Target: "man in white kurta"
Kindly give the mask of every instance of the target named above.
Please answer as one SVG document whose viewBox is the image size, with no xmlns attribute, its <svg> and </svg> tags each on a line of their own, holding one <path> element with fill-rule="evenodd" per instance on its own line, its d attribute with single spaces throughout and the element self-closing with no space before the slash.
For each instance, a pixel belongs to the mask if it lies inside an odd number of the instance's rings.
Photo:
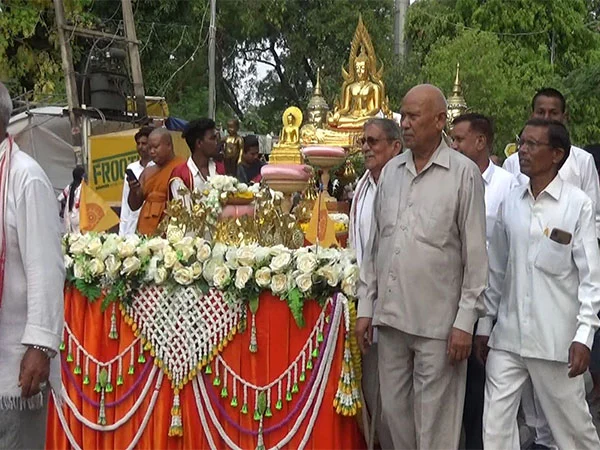
<svg viewBox="0 0 600 450">
<path fill-rule="evenodd" d="M 131 163 L 127 166 L 134 174 L 138 180 L 146 166 L 151 166 L 153 163 L 149 154 L 148 143 L 148 137 L 154 128 L 147 126 L 140 129 L 136 134 L 134 138 L 140 159 Z M 132 211 L 128 203 L 128 198 L 130 189 L 127 177 L 125 176 L 122 195 L 119 230 L 121 236 L 135 234 L 137 229 L 137 224 L 139 216 L 140 210 Z"/>
<path fill-rule="evenodd" d="M 522 134 L 519 153 L 522 171 L 531 178 L 529 184 L 513 190 L 500 208 L 489 249 L 490 278 L 485 295 L 486 316 L 479 321 L 476 342 L 479 355 L 485 360 L 488 345 L 484 422 L 484 447 L 491 450 L 520 447 L 514 425 L 523 387 L 530 377 L 558 447 L 566 449 L 599 449 L 600 445 L 585 398 L 585 389 L 582 375 L 588 366 L 594 334 L 600 323 L 597 313 L 600 308 L 600 257 L 596 237 L 593 203 L 586 194 L 557 175 L 560 166 L 566 159 L 570 146 L 569 134 L 561 123 L 535 119 L 529 121 Z"/>
<path fill-rule="evenodd" d="M 451 134 L 453 140 L 452 147 L 469 158 L 478 166 L 483 178 L 485 191 L 486 227 L 486 239 L 488 246 L 500 204 L 512 189 L 519 184 L 513 175 L 492 163 L 490 159 L 494 136 L 493 126 L 490 119 L 480 114 L 474 113 L 468 113 L 454 119 Z M 465 404 L 463 416 L 463 426 L 465 434 L 465 448 L 471 450 L 483 448 L 482 433 L 482 421 L 484 402 L 485 367 L 472 353 L 468 359 Z"/>
<path fill-rule="evenodd" d="M 600 238 L 600 184 L 593 157 L 587 152 L 578 147 L 571 145 L 569 156 L 559 171 L 559 176 L 565 181 L 579 188 L 587 194 L 593 202 L 596 228 L 596 232 Z M 555 450 L 556 446 L 540 404 L 537 400 L 531 383 L 527 383 L 523 393 L 522 406 L 527 425 L 535 429 L 535 444 Z M 549 120 L 555 120 L 565 124 L 567 120 L 567 106 L 565 98 L 558 90 L 551 88 L 544 88 L 537 92 L 532 100 L 532 109 L 531 118 L 537 118 Z M 516 176 L 520 184 L 527 185 L 530 179 L 520 170 L 518 151 L 506 159 L 503 168 Z"/>
<path fill-rule="evenodd" d="M 361 139 L 366 171 L 357 184 L 350 211 L 349 234 L 350 247 L 355 248 L 358 266 L 362 263 L 364 252 L 367 246 L 373 217 L 373 207 L 379 179 L 387 162 L 400 153 L 401 147 L 401 130 L 395 121 L 389 119 L 377 118 L 368 121 L 364 127 L 364 135 Z M 393 448 L 392 442 L 388 426 L 382 421 L 379 388 L 378 355 L 376 330 L 374 330 L 373 342 L 368 351 L 363 357 L 362 378 L 362 385 L 363 393 L 371 419 L 371 426 L 375 426 L 381 449 Z"/>
<path fill-rule="evenodd" d="M 64 265 L 61 249 L 61 235 L 54 194 L 50 181 L 40 166 L 18 147 L 6 131 L 12 108 L 10 97 L 5 87 L 0 82 L 0 185 L 6 200 L 0 203 L 1 220 L 4 233 L 0 233 L 0 248 L 5 258 L 0 304 L 0 448 L 44 448 L 48 388 L 61 391 L 60 362 L 56 356 L 62 338 Z"/>
</svg>

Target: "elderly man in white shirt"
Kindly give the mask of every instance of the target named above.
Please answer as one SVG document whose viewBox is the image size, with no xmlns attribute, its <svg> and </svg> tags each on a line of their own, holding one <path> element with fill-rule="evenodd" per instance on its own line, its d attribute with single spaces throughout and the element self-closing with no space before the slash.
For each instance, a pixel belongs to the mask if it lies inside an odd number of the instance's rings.
<svg viewBox="0 0 600 450">
<path fill-rule="evenodd" d="M 485 191 L 486 223 L 486 240 L 488 244 L 491 237 L 499 206 L 511 190 L 518 185 L 516 178 L 508 172 L 494 165 L 490 159 L 494 136 L 493 125 L 491 119 L 477 113 L 468 113 L 455 118 L 451 132 L 452 142 L 452 147 L 472 160 L 478 167 L 482 175 Z M 474 354 L 470 354 L 468 361 L 465 406 L 463 414 L 463 425 L 465 433 L 465 449 L 483 449 L 482 432 L 482 419 L 484 404 L 485 367 L 477 359 Z"/>
<path fill-rule="evenodd" d="M 40 166 L 19 148 L 7 131 L 12 108 L 11 98 L 5 86 L 0 82 L 0 448 L 44 448 L 48 391 L 48 387 L 61 392 L 60 360 L 56 357 L 62 337 L 64 312 L 63 306 L 64 264 L 61 249 L 61 235 L 54 194 L 50 181 Z"/>
<path fill-rule="evenodd" d="M 600 237 L 600 184 L 593 157 L 587 152 L 577 147 L 572 145 L 570 149 L 569 157 L 559 171 L 560 177 L 565 181 L 579 188 L 587 194 L 593 202 L 597 235 Z M 535 429 L 535 443 L 543 448 L 557 449 L 555 443 L 541 407 L 537 399 L 531 383 L 527 383 L 523 395 L 522 407 L 527 425 Z M 553 88 L 543 88 L 536 93 L 532 100 L 532 112 L 531 117 L 558 121 L 565 124 L 567 119 L 567 107 L 565 98 L 559 91 Z M 518 152 L 510 156 L 504 163 L 503 168 L 516 176 L 520 184 L 527 185 L 530 179 L 520 170 Z"/>
<path fill-rule="evenodd" d="M 563 181 L 557 173 L 568 157 L 570 146 L 569 133 L 561 122 L 531 119 L 523 130 L 519 151 L 521 169 L 530 179 L 529 184 L 513 190 L 500 208 L 489 249 L 490 279 L 485 295 L 486 316 L 479 321 L 476 340 L 477 353 L 482 360 L 487 357 L 485 404 L 483 423 L 485 449 L 520 448 L 514 425 L 523 387 L 530 376 L 558 447 L 565 449 L 599 449 L 600 443 L 585 398 L 585 387 L 582 375 L 588 367 L 594 334 L 600 324 L 597 314 L 600 307 L 600 256 L 596 236 L 593 203 L 580 189 Z"/>
<path fill-rule="evenodd" d="M 350 246 L 354 248 L 356 252 L 358 266 L 362 263 L 363 257 L 369 238 L 373 216 L 373 209 L 378 180 L 387 162 L 399 154 L 402 148 L 400 126 L 393 120 L 382 118 L 375 118 L 368 121 L 364 127 L 364 135 L 360 140 L 366 171 L 357 183 L 350 212 L 349 235 Z M 377 342 L 376 330 L 374 330 L 373 343 L 363 358 L 362 383 L 363 394 L 371 417 L 371 426 L 375 426 L 381 449 L 392 449 L 393 445 L 388 426 L 382 421 L 380 401 Z"/>
<path fill-rule="evenodd" d="M 146 166 L 151 166 L 154 164 L 151 160 L 148 147 L 148 138 L 154 127 L 146 126 L 140 129 L 134 136 L 136 146 L 140 159 L 129 164 L 127 169 L 132 171 L 135 176 L 138 180 Z M 128 203 L 128 197 L 130 189 L 126 174 L 125 178 L 122 195 L 119 230 L 119 234 L 123 236 L 128 235 L 135 234 L 137 229 L 137 224 L 139 216 L 140 210 L 132 211 Z"/>
</svg>

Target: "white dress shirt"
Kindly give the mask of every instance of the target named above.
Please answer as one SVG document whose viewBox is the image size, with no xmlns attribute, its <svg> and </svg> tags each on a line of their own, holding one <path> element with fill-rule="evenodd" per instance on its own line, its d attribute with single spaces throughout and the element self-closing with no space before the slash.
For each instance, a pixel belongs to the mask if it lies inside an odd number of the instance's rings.
<svg viewBox="0 0 600 450">
<path fill-rule="evenodd" d="M 523 357 L 568 362 L 571 341 L 580 342 L 591 348 L 594 334 L 600 323 L 597 313 L 600 308 L 600 252 L 597 245 L 592 201 L 581 190 L 557 176 L 535 200 L 528 185 L 513 189 L 500 208 L 489 249 L 489 287 L 484 293 L 486 316 L 479 320 L 477 335 L 491 335 L 489 343 L 491 348 L 515 353 Z M 560 244 L 550 239 L 551 231 L 556 228 L 568 232 L 572 236 L 568 245 Z"/>
<path fill-rule="evenodd" d="M 59 218 L 56 212 L 56 201 L 52 185 L 41 167 L 14 143 L 6 198 L 6 260 L 2 303 L 0 309 L 0 409 L 10 403 L 17 409 L 27 403 L 21 397 L 21 389 L 18 385 L 21 359 L 27 349 L 26 345 L 38 345 L 58 352 L 62 337 L 64 312 L 63 291 L 65 270 L 61 246 L 61 236 Z M 60 355 L 50 362 L 50 383 L 58 394 L 61 388 Z"/>
<path fill-rule="evenodd" d="M 207 184 L 207 179 L 205 179 L 191 157 L 189 157 L 187 163 L 188 168 L 192 176 L 192 184 L 190 191 L 202 191 Z M 183 199 L 182 195 L 179 192 L 180 189 L 186 187 L 182 179 L 176 178 L 175 177 L 170 183 L 171 194 L 173 199 Z M 216 163 L 211 159 L 208 164 L 209 178 L 217 174 Z"/>
<path fill-rule="evenodd" d="M 571 146 L 570 153 L 562 168 L 560 169 L 559 174 L 563 180 L 568 182 L 579 188 L 583 191 L 590 197 L 594 204 L 596 231 L 599 238 L 600 236 L 600 183 L 593 157 L 590 153 L 576 146 Z M 503 165 L 504 169 L 516 176 L 521 185 L 527 185 L 530 179 L 520 171 L 520 166 L 517 152 L 506 159 Z"/>
<path fill-rule="evenodd" d="M 350 212 L 349 230 L 350 246 L 355 249 L 358 266 L 361 264 L 364 250 L 368 242 L 373 215 L 373 208 L 375 197 L 377 190 L 377 185 L 368 169 L 363 175 L 357 184 Z"/>
<path fill-rule="evenodd" d="M 499 207 L 501 203 L 507 196 L 510 191 L 518 185 L 517 179 L 509 172 L 497 166 L 491 160 L 488 166 L 482 174 L 484 182 L 485 194 L 486 222 L 486 240 L 488 244 L 491 238 Z"/>
<path fill-rule="evenodd" d="M 128 197 L 130 189 L 126 176 L 125 178 L 122 195 L 120 219 L 119 230 L 119 234 L 123 236 L 135 234 L 137 229 L 137 224 L 141 208 L 135 211 L 131 210 L 128 203 Z M 138 180 L 139 180 L 141 175 L 145 168 L 139 160 L 128 165 L 127 168 L 132 170 Z M 151 160 L 146 167 L 149 167 L 155 165 Z"/>
</svg>

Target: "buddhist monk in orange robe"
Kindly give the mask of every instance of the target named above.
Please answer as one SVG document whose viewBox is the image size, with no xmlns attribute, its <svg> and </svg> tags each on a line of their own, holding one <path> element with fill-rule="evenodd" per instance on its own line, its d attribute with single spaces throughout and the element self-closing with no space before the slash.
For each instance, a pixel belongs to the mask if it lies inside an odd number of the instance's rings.
<svg viewBox="0 0 600 450">
<path fill-rule="evenodd" d="M 137 228 L 138 233 L 145 235 L 154 235 L 165 213 L 169 192 L 169 183 L 173 169 L 187 160 L 183 158 L 175 156 L 170 132 L 163 128 L 158 128 L 151 133 L 148 140 L 149 153 L 155 165 L 144 169 L 139 180 L 129 180 L 130 191 L 128 201 L 131 210 L 135 211 L 141 208 Z"/>
</svg>

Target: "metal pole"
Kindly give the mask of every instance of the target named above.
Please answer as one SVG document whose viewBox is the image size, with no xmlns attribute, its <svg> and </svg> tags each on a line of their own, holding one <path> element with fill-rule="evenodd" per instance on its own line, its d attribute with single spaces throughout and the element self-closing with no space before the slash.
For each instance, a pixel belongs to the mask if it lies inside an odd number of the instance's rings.
<svg viewBox="0 0 600 450">
<path fill-rule="evenodd" d="M 142 72 L 138 45 L 132 7 L 131 0 L 122 0 L 122 5 L 124 25 L 125 36 L 128 41 L 128 50 L 132 75 L 135 100 L 138 119 L 144 119 L 147 115 L 145 93 L 144 89 Z"/>
<path fill-rule="evenodd" d="M 216 0 L 210 0 L 210 11 L 209 42 L 208 56 L 209 74 L 208 111 L 208 117 L 214 120 L 216 115 L 216 89 L 215 60 L 216 32 Z"/>
<path fill-rule="evenodd" d="M 410 4 L 410 0 L 394 0 L 394 54 L 399 57 L 404 57 L 406 53 L 406 44 L 404 38 L 405 24 L 407 12 Z"/>
<path fill-rule="evenodd" d="M 73 69 L 72 51 L 70 43 L 65 34 L 65 24 L 63 0 L 54 0 L 56 21 L 60 47 L 62 67 L 65 79 L 65 83 L 71 128 L 72 142 L 76 158 L 77 164 L 81 164 L 82 160 L 81 149 L 82 142 L 80 120 L 75 114 L 74 110 L 79 107 L 79 103 L 74 68 Z"/>
</svg>

